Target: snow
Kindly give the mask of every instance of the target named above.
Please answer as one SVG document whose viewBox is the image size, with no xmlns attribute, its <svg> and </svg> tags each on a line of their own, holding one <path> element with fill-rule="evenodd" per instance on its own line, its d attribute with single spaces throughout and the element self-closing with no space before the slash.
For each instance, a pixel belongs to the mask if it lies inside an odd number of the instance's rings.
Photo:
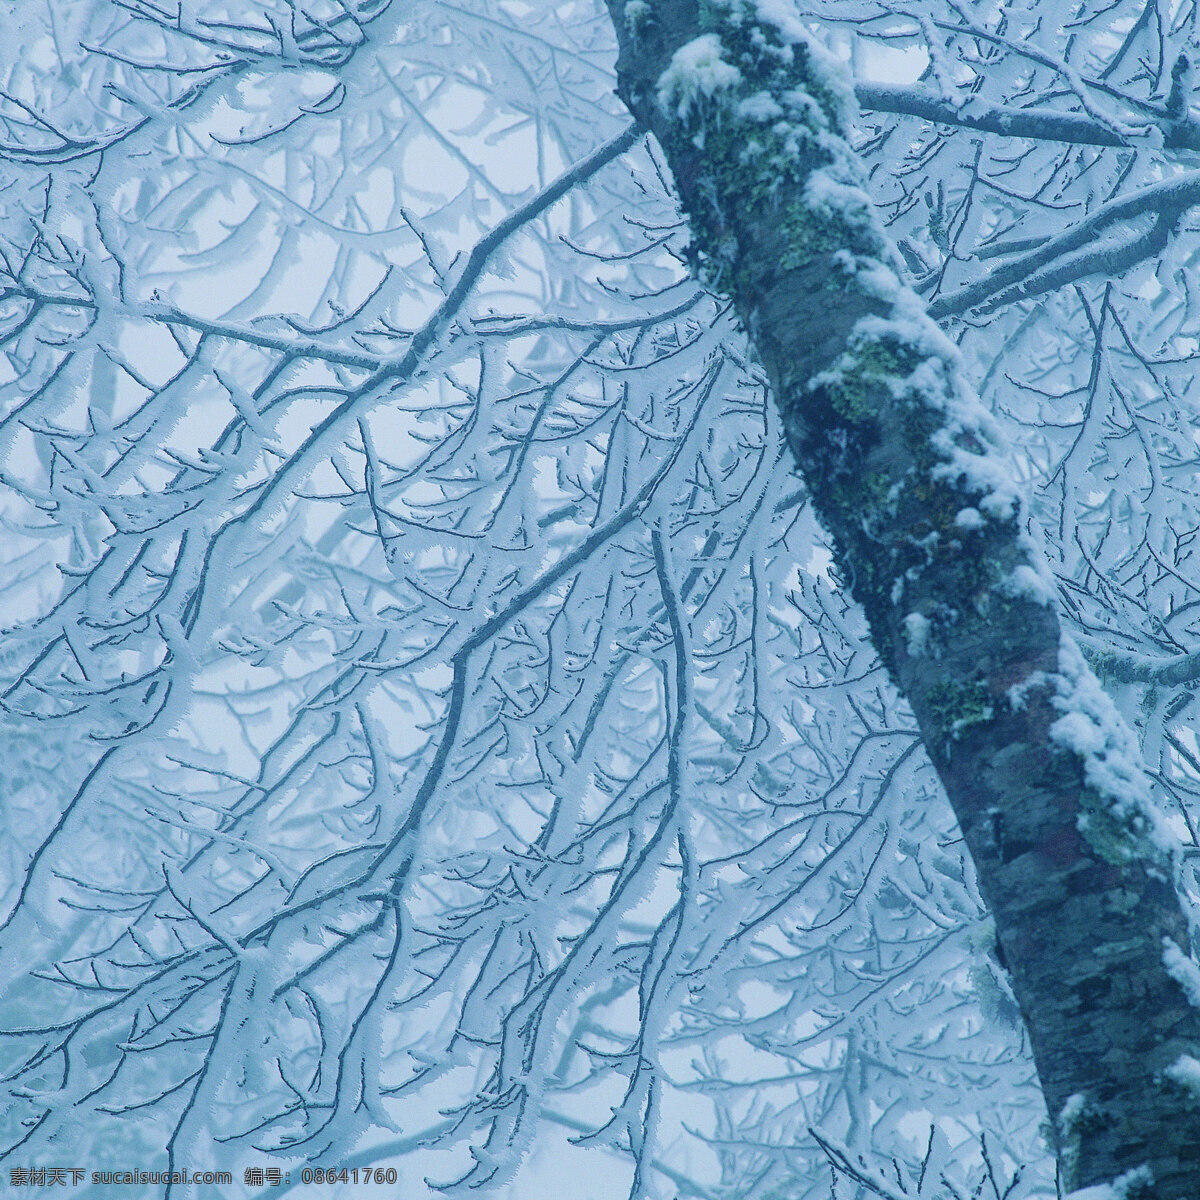
<svg viewBox="0 0 1200 1200">
<path fill-rule="evenodd" d="M 854 264 L 857 281 L 894 310 L 889 317 L 872 316 L 857 321 L 851 341 L 868 338 L 911 346 L 923 359 L 905 382 L 904 392 L 945 415 L 944 425 L 930 439 L 943 460 L 932 468 L 933 479 L 949 480 L 980 496 L 973 509 L 997 520 L 1010 520 L 1023 510 L 1022 486 L 1012 471 L 1006 441 L 997 424 L 967 383 L 959 351 L 926 315 L 921 302 L 884 263 Z M 812 197 L 828 206 L 841 201 L 856 214 L 856 189 L 836 187 L 833 179 L 820 183 Z"/>
<path fill-rule="evenodd" d="M 1118 1195 L 1111 1184 L 1101 1184 L 1092 1186 L 1069 1193 L 1064 1200 L 1118 1200 Z"/>
<path fill-rule="evenodd" d="M 1163 1073 L 1171 1080 L 1193 1094 L 1200 1097 L 1200 1061 L 1187 1054 L 1182 1054 Z"/>
<path fill-rule="evenodd" d="M 1154 807 L 1136 739 L 1091 671 L 1073 639 L 1064 633 L 1059 641 L 1059 672 L 1055 680 L 1058 693 L 1052 703 L 1064 714 L 1049 728 L 1053 742 L 1076 753 L 1083 761 L 1086 782 L 1106 802 L 1116 823 L 1147 839 L 1169 859 L 1177 844 Z M 1093 822 L 1091 814 L 1083 813 L 1079 819 L 1081 832 L 1087 833 Z"/>
<path fill-rule="evenodd" d="M 704 100 L 713 100 L 720 92 L 738 87 L 742 77 L 737 68 L 723 59 L 724 48 L 718 35 L 711 33 L 698 37 L 677 50 L 671 62 L 659 79 L 657 92 L 660 105 L 668 112 L 674 111 L 680 120 L 686 120 L 693 109 Z"/>
<path fill-rule="evenodd" d="M 966 507 L 957 512 L 954 523 L 956 527 L 968 531 L 978 530 L 984 526 L 985 521 L 979 510 L 973 507 Z"/>
<path fill-rule="evenodd" d="M 1087 1098 L 1081 1093 L 1073 1093 L 1065 1102 L 1059 1114 L 1058 1123 L 1063 1136 L 1069 1136 L 1074 1126 L 1087 1108 Z"/>
<path fill-rule="evenodd" d="M 782 41 L 786 43 L 807 45 L 810 41 L 809 35 L 796 17 L 794 6 L 781 0 L 755 0 L 753 5 L 755 18 L 760 24 L 768 24 L 774 27 Z"/>
<path fill-rule="evenodd" d="M 784 110 L 772 95 L 764 91 L 760 91 L 739 101 L 735 110 L 738 117 L 746 120 L 764 123 L 776 120 L 784 116 Z"/>
<path fill-rule="evenodd" d="M 953 737 L 958 737 L 966 730 L 979 721 L 990 721 L 995 713 L 992 704 L 983 704 L 975 715 L 969 718 L 964 718 L 953 721 L 950 726 L 950 732 Z"/>
<path fill-rule="evenodd" d="M 832 98 L 837 106 L 839 119 L 846 126 L 858 116 L 858 106 L 845 65 L 811 37 L 795 16 L 795 6 L 785 0 L 753 0 L 754 13 L 759 23 L 773 26 L 782 41 L 795 45 L 804 45 L 807 51 L 810 74 L 814 82 Z"/>
<path fill-rule="evenodd" d="M 624 11 L 624 18 L 628 28 L 636 34 L 643 26 L 652 13 L 650 5 L 644 0 L 627 0 Z"/>
<path fill-rule="evenodd" d="M 1131 731 L 1117 713 L 1115 707 L 1087 665 L 1075 642 L 1069 635 L 1063 634 L 1060 641 L 1059 656 L 1058 695 L 1053 703 L 1064 714 L 1050 729 L 1051 740 L 1073 750 L 1087 760 L 1088 781 L 1101 793 L 1115 800 L 1149 796 L 1139 753 Z"/>
<path fill-rule="evenodd" d="M 826 167 L 812 171 L 806 183 L 804 195 L 806 203 L 816 213 L 826 216 L 838 214 L 861 221 L 871 213 L 871 204 L 866 192 L 857 183 L 847 182 Z"/>
<path fill-rule="evenodd" d="M 929 636 L 931 628 L 931 623 L 928 618 L 916 612 L 911 612 L 904 619 L 903 626 L 908 653 L 913 657 L 922 657 L 927 655 L 929 651 Z"/>
<path fill-rule="evenodd" d="M 1170 937 L 1163 937 L 1163 962 L 1168 974 L 1183 990 L 1190 1004 L 1195 1008 L 1200 1009 L 1200 967 Z"/>
<path fill-rule="evenodd" d="M 1132 1190 L 1141 1191 L 1153 1185 L 1153 1174 L 1148 1168 L 1143 1166 L 1124 1173 L 1110 1184 L 1095 1185 L 1069 1193 L 1063 1200 L 1126 1200 Z"/>
<path fill-rule="evenodd" d="M 1056 603 L 1055 588 L 1047 570 L 1040 559 L 1034 559 L 1035 564 L 1020 564 L 1001 583 L 1001 589 L 1006 595 L 1028 599 L 1049 608 L 1054 608 Z"/>
<path fill-rule="evenodd" d="M 1030 691 L 1049 683 L 1052 678 L 1045 673 L 1040 671 L 1034 671 L 1024 681 L 1011 687 L 1007 690 L 1006 697 L 1010 706 L 1013 711 L 1020 711 L 1024 709 L 1026 704 L 1026 697 Z"/>
<path fill-rule="evenodd" d="M 1012 519 L 1019 510 L 1020 494 L 1008 468 L 999 455 L 968 451 L 956 444 L 956 436 L 964 431 L 948 425 L 933 436 L 932 440 L 936 448 L 942 452 L 946 461 L 933 468 L 933 478 L 957 481 L 968 490 L 981 494 L 977 507 L 991 517 L 1003 521 Z"/>
</svg>

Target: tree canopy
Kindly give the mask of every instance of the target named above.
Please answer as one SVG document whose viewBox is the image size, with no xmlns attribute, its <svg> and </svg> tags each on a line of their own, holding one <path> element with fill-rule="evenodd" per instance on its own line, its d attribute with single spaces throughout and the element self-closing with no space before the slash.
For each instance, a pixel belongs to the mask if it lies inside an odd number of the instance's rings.
<svg viewBox="0 0 1200 1200">
<path fill-rule="evenodd" d="M 0 1007 L 3 1169 L 42 1165 L 214 1167 L 395 1164 L 404 1194 L 534 1194 L 571 1177 L 582 1194 L 802 1200 L 836 1194 L 1053 1196 L 1054 1170 L 1031 1054 L 970 861 L 909 709 L 887 677 L 792 464 L 762 370 L 677 204 L 664 158 L 614 96 L 616 45 L 608 13 L 593 3 L 230 0 L 217 4 L 45 0 L 0 15 L 9 55 L 0 84 L 0 696 L 3 704 Z M 960 353 L 1028 491 L 1065 624 L 1138 735 L 1157 810 L 1182 844 L 1181 884 L 1193 892 L 1200 758 L 1191 708 L 1200 671 L 1196 403 L 1194 5 L 1123 1 L 973 5 L 804 0 L 787 14 L 854 70 L 853 147 L 913 286 Z"/>
</svg>

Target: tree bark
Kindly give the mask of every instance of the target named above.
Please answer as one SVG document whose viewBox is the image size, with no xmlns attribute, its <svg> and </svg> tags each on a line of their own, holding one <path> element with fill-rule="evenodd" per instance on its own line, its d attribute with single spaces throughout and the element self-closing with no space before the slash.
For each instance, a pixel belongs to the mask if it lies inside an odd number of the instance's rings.
<svg viewBox="0 0 1200 1200">
<path fill-rule="evenodd" d="M 912 709 L 955 812 L 996 924 L 998 950 L 1023 1013 L 1050 1116 L 1064 1190 L 1114 1182 L 1117 1195 L 1200 1199 L 1200 1099 L 1185 1085 L 1191 1054 L 1200 1055 L 1200 1016 L 1184 988 L 1200 1003 L 1200 975 L 1191 976 L 1189 927 L 1173 883 L 1171 837 L 1155 814 L 1131 735 L 1060 628 L 1045 567 L 1024 532 L 1026 516 L 991 423 L 965 379 L 959 357 L 899 278 L 898 260 L 863 191 L 861 171 L 845 139 L 850 84 L 775 0 L 607 0 L 620 44 L 618 93 L 662 146 L 676 181 L 703 276 L 731 297 L 768 375 L 793 454 L 833 542 L 838 569 L 867 615 L 874 644 Z"/>
</svg>

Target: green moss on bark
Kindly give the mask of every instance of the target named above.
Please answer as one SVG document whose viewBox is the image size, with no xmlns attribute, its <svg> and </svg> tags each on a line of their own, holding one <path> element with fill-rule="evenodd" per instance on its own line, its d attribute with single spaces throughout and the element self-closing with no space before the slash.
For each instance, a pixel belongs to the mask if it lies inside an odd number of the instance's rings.
<svg viewBox="0 0 1200 1200">
<path fill-rule="evenodd" d="M 791 203 L 784 212 L 782 222 L 787 248 L 780 260 L 780 266 L 787 271 L 802 267 L 817 257 L 831 257 L 846 246 L 851 233 L 850 225 L 836 216 L 817 216 L 812 209 L 798 203 Z M 839 272 L 831 271 L 823 279 L 823 287 L 835 290 L 844 285 Z"/>
<path fill-rule="evenodd" d="M 994 715 L 994 707 L 986 684 L 978 681 L 964 683 L 946 682 L 938 684 L 928 692 L 927 702 L 930 712 L 945 735 L 957 739 L 974 726 L 991 721 Z"/>
<path fill-rule="evenodd" d="M 824 387 L 834 411 L 847 420 L 856 423 L 874 418 L 878 413 L 881 404 L 890 400 L 893 386 L 900 386 L 916 364 L 912 351 L 898 343 L 871 339 L 859 341 L 843 358 Z"/>
<path fill-rule="evenodd" d="M 728 4 L 701 3 L 701 30 L 720 35 L 723 61 L 738 70 L 740 86 L 692 98 L 684 117 L 671 120 L 666 147 L 669 158 L 685 156 L 690 148 L 703 148 L 705 180 L 696 191 L 702 205 L 690 213 L 693 238 L 706 281 L 727 286 L 747 283 L 737 276 L 741 255 L 738 233 L 756 220 L 766 222 L 784 234 L 784 248 L 776 263 L 784 272 L 801 268 L 814 258 L 833 255 L 860 236 L 850 215 L 823 211 L 794 199 L 780 210 L 779 194 L 796 192 L 816 169 L 830 165 L 833 158 L 820 139 L 831 132 L 842 133 L 839 102 L 827 89 L 803 45 L 784 45 L 770 25 L 730 22 Z M 776 116 L 753 106 L 755 97 L 769 97 Z M 823 277 L 822 286 L 837 288 L 839 279 L 831 272 Z"/>
</svg>

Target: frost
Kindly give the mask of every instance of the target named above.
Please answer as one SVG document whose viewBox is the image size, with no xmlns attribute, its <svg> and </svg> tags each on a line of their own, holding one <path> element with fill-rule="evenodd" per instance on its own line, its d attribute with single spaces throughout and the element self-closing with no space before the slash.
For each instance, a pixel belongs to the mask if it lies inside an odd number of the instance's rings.
<svg viewBox="0 0 1200 1200">
<path fill-rule="evenodd" d="M 1183 1053 L 1164 1072 L 1167 1078 L 1179 1085 L 1196 1096 L 1200 1098 L 1200 1061 L 1189 1055 Z"/>
<path fill-rule="evenodd" d="M 998 1122 L 996 1155 L 1044 1171 L 1025 1057 L 995 1054 L 994 1021 L 1013 1011 L 965 853 L 914 742 L 910 712 L 889 686 L 785 452 L 781 421 L 720 302 L 687 279 L 663 162 L 638 141 L 591 62 L 607 41 L 587 6 L 546 23 L 528 0 L 437 8 L 431 44 L 391 0 L 224 6 L 218 46 L 204 21 L 120 20 L 121 6 L 52 0 L 7 20 L 28 125 L 9 113 L 3 230 L 9 316 L 1 326 L 0 511 L 0 681 L 7 929 L 0 992 L 10 1064 L 0 1075 L 3 1150 L 52 1163 L 55 1145 L 126 1143 L 154 1151 L 182 1111 L 176 1159 L 233 1168 L 246 1114 L 288 1167 L 425 1128 L 397 1194 L 470 1165 L 462 1193 L 547 1197 L 594 1162 L 598 1195 L 620 1187 L 609 1140 L 644 1178 L 693 1178 L 697 1194 L 796 1193 L 828 1166 L 771 1116 L 794 1111 L 797 1039 L 828 1067 L 803 1079 L 805 1107 L 837 1116 L 854 1101 L 854 1155 L 877 1157 L 938 1126 L 918 1182 L 879 1185 L 892 1196 L 971 1195 L 982 1121 Z M 1163 616 L 1193 655 L 1195 444 L 1186 408 L 1197 319 L 1170 254 L 1113 290 L 1080 444 L 1042 504 L 1089 500 L 1078 538 L 1052 546 L 1086 628 L 1133 633 L 1113 649 L 1157 656 Z M 926 76 L 910 18 L 857 21 L 861 4 L 704 0 L 726 49 L 674 78 L 691 126 L 727 159 L 716 183 L 747 182 L 699 236 L 733 229 L 752 188 L 763 213 L 793 185 L 840 219 L 776 208 L 771 215 L 836 251 L 848 216 L 874 229 L 859 170 L 833 135 L 854 104 L 843 69 L 805 31 L 871 40 L 863 66 Z M 1023 256 L 973 257 L 980 243 L 1060 232 L 1109 196 L 1101 147 L 1058 161 L 1061 146 L 974 157 L 910 120 L 862 144 L 890 224 L 941 279 L 936 304 Z M 1088 305 L 1031 302 L 996 326 L 979 310 L 955 326 L 1004 423 L 1052 419 L 1040 448 L 1072 445 Z M 946 366 L 921 376 L 878 355 L 880 387 L 905 390 L 970 453 L 1002 447 L 954 384 L 958 351 L 920 316 L 883 247 L 839 254 L 808 333 L 837 308 L 848 281 Z M 941 654 L 954 612 L 927 593 L 923 525 L 870 582 L 897 591 L 897 642 L 912 609 L 913 648 Z M 1055 72 L 963 61 L 947 39 L 945 82 L 988 75 L 973 104 L 1066 108 Z M 938 558 L 992 529 L 975 493 L 937 497 Z M 930 481 L 927 473 L 870 479 L 871 518 Z M 627 0 L 619 36 L 650 52 L 658 4 Z M 1082 65 L 1122 26 L 1120 8 L 1072 32 Z M 947 715 L 978 714 L 1030 666 L 993 688 L 950 689 Z M 1139 148 L 1122 191 L 1171 176 Z M 254 10 L 292 10 L 313 18 L 264 36 Z M 950 205 L 936 235 L 921 193 L 944 182 Z M 680 1122 L 735 1132 L 716 1153 Z M 1148 518 L 1163 567 L 1138 572 Z M 1115 343 L 1124 318 L 1155 374 Z M 1164 737 L 1163 773 L 1189 769 Z M 1062 24 L 1046 9 L 1043 41 L 1054 49 Z M 1195 232 L 1175 238 L 1185 277 Z M 1018 697 L 1047 706 L 1055 680 Z M 981 1122 L 956 1121 L 967 1092 Z M 984 811 L 999 849 L 1004 814 Z M 579 1130 L 552 1124 L 563 1103 Z"/>
<path fill-rule="evenodd" d="M 917 612 L 908 614 L 904 619 L 903 626 L 908 653 L 913 657 L 922 657 L 927 655 L 929 651 L 929 637 L 931 626 L 929 619 Z"/>
<path fill-rule="evenodd" d="M 1022 490 L 1009 464 L 1010 456 L 1003 433 L 972 390 L 964 383 L 961 360 L 957 350 L 922 313 L 894 322 L 905 332 L 905 339 L 927 355 L 910 380 L 910 386 L 928 406 L 945 414 L 945 424 L 931 439 L 944 461 L 932 469 L 933 478 L 954 480 L 980 496 L 976 508 L 994 519 L 1011 520 L 1022 508 Z M 905 290 L 899 308 L 919 307 L 919 301 Z"/>
<path fill-rule="evenodd" d="M 736 88 L 741 81 L 741 75 L 737 68 L 724 60 L 722 43 L 718 35 L 711 33 L 696 38 L 676 51 L 670 64 L 659 78 L 657 92 L 660 105 L 667 111 L 674 111 L 680 120 L 685 120 L 694 108 L 704 100 L 711 100 L 720 92 Z"/>
<path fill-rule="evenodd" d="M 1195 1008 L 1200 1009 L 1200 966 L 1188 955 L 1169 937 L 1163 937 L 1163 963 L 1168 974 L 1183 990 L 1190 1004 Z"/>
<path fill-rule="evenodd" d="M 997 945 L 996 925 L 994 919 L 988 915 L 977 921 L 968 928 L 966 940 L 969 948 L 975 953 L 994 953 Z"/>
</svg>

